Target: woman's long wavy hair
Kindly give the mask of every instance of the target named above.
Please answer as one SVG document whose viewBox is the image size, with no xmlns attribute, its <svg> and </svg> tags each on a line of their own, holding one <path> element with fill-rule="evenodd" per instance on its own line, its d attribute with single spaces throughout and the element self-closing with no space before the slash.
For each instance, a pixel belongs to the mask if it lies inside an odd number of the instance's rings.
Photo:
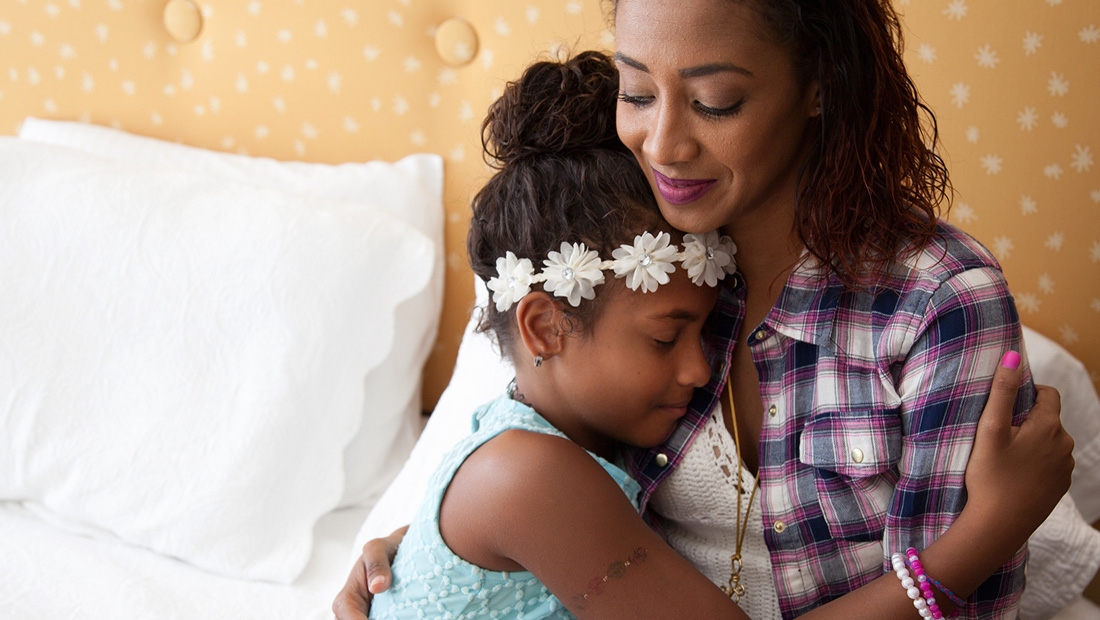
<svg viewBox="0 0 1100 620">
<path fill-rule="evenodd" d="M 751 4 L 777 43 L 790 51 L 797 72 L 804 84 L 819 83 L 822 109 L 812 147 L 800 171 L 795 213 L 795 229 L 808 251 L 824 265 L 826 272 L 853 288 L 877 283 L 895 267 L 898 260 L 926 248 L 935 238 L 939 211 L 949 209 L 952 188 L 944 160 L 937 154 L 938 130 L 934 113 L 921 100 L 903 62 L 904 45 L 902 27 L 890 0 L 729 0 Z"/>
</svg>

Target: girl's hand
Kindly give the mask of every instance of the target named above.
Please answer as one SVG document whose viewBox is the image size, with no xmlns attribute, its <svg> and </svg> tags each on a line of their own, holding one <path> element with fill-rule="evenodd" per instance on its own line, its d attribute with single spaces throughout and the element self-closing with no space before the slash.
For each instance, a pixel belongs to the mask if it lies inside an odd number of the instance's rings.
<svg viewBox="0 0 1100 620">
<path fill-rule="evenodd" d="M 1009 352 L 1004 357 L 994 376 L 991 394 L 978 424 L 973 448 L 966 471 L 965 479 L 968 496 L 968 508 L 983 511 L 987 518 L 1012 521 L 1016 526 L 1013 533 L 1018 535 L 1018 549 L 1047 517 L 1061 498 L 1069 489 L 1074 462 L 1072 455 L 1073 440 L 1060 423 L 1060 397 L 1057 390 L 1047 386 L 1037 386 L 1037 400 L 1022 425 L 1017 427 L 1011 424 L 1013 408 L 1022 376 L 1019 353 Z"/>
<path fill-rule="evenodd" d="M 392 580 L 391 565 L 408 526 L 397 529 L 386 538 L 369 540 L 364 546 L 361 558 L 355 564 L 344 587 L 334 600 L 332 608 L 337 620 L 367 620 L 371 600 L 374 594 L 379 594 L 388 588 Z"/>
</svg>

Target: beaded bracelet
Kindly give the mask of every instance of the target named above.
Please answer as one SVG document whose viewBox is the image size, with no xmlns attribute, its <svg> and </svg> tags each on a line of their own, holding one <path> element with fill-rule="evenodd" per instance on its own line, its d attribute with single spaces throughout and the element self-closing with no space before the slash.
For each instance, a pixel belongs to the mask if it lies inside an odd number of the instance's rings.
<svg viewBox="0 0 1100 620">
<path fill-rule="evenodd" d="M 958 607 L 962 607 L 965 606 L 966 602 L 941 583 L 926 573 L 924 574 L 930 582 L 934 585 Z"/>
<path fill-rule="evenodd" d="M 943 615 L 936 602 L 932 588 L 924 571 L 915 548 L 909 547 L 906 552 L 908 564 L 918 582 L 927 610 L 931 613 L 931 617 L 937 620 L 942 619 Z M 922 607 L 914 601 L 919 611 Z"/>
<path fill-rule="evenodd" d="M 927 598 L 921 587 L 917 586 L 918 581 L 912 577 L 906 563 L 906 556 L 900 553 L 894 553 L 891 557 L 892 566 L 903 587 L 922 618 L 933 618 L 938 620 L 944 617 L 935 603 L 934 598 Z"/>
</svg>

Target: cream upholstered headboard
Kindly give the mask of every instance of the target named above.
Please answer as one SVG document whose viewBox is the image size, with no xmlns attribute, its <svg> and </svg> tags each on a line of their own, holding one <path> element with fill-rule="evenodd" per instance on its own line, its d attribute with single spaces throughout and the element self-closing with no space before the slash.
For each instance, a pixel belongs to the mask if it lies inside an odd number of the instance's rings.
<svg viewBox="0 0 1100 620">
<path fill-rule="evenodd" d="M 613 47 L 603 0 L 372 0 L 365 2 L 298 0 L 9 0 L 0 5 L 0 133 L 16 133 L 24 116 L 86 121 L 201 147 L 278 158 L 332 163 L 397 158 L 413 152 L 439 152 L 445 159 L 447 226 L 446 300 L 439 339 L 427 369 L 424 406 L 431 408 L 449 379 L 471 299 L 464 244 L 469 199 L 488 173 L 480 157 L 479 124 L 485 109 L 509 79 L 535 58 L 568 50 Z M 1100 166 L 1094 162 L 1100 146 L 1100 80 L 1100 3 L 1053 0 L 1021 2 L 1010 11 L 994 0 L 949 0 L 912 3 L 898 0 L 909 30 L 908 61 L 926 98 L 939 115 L 941 136 L 959 195 L 952 217 L 995 251 L 1005 268 L 1024 322 L 1062 343 L 1090 367 L 1095 382 L 1100 364 Z M 455 16 L 463 19 L 473 36 L 459 22 L 439 27 Z"/>
</svg>

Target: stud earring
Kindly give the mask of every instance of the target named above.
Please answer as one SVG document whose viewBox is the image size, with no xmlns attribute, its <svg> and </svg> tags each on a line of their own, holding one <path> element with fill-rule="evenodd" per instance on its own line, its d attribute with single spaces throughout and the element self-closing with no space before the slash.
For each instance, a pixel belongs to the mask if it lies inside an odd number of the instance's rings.
<svg viewBox="0 0 1100 620">
<path fill-rule="evenodd" d="M 541 366 L 543 362 L 543 358 L 540 353 L 540 355 L 538 355 L 534 358 L 534 362 L 533 364 L 535 368 L 541 367 Z"/>
<path fill-rule="evenodd" d="M 814 109 L 814 116 L 821 116 L 823 111 L 822 107 L 819 103 Z"/>
</svg>

